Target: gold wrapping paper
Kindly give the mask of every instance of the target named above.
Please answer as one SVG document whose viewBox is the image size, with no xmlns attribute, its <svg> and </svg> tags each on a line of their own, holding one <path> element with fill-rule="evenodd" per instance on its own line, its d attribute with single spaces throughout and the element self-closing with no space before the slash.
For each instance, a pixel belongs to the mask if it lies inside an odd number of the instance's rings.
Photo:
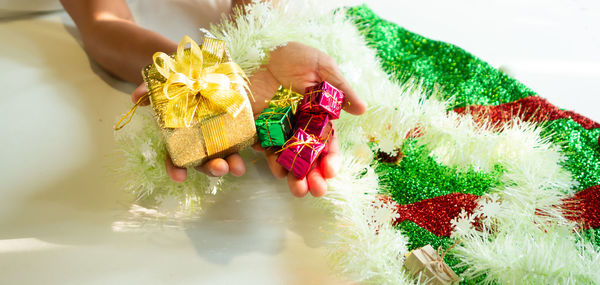
<svg viewBox="0 0 600 285">
<path fill-rule="evenodd" d="M 144 79 L 148 87 L 150 101 L 155 112 L 155 116 L 161 128 L 167 148 L 174 165 L 181 167 L 190 167 L 200 165 L 211 159 L 223 157 L 237 152 L 256 143 L 256 133 L 251 106 L 247 96 L 248 92 L 244 75 L 240 68 L 233 63 L 223 41 L 205 37 L 201 48 L 186 36 L 179 44 L 177 53 L 170 56 L 160 53 L 155 54 L 153 64 L 147 66 L 143 71 Z M 189 43 L 191 48 L 184 48 Z"/>
</svg>

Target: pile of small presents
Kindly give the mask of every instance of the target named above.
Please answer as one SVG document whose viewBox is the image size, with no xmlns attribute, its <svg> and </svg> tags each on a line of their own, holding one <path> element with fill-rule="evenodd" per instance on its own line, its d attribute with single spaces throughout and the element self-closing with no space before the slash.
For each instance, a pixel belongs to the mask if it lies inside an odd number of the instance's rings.
<svg viewBox="0 0 600 285">
<path fill-rule="evenodd" d="M 264 109 L 256 120 L 256 128 L 260 143 L 263 148 L 275 149 L 279 154 L 277 162 L 299 179 L 304 178 L 314 166 L 319 157 L 323 152 L 328 141 L 333 135 L 334 131 L 332 120 L 338 119 L 341 111 L 344 98 L 344 93 L 327 82 L 323 81 L 315 86 L 307 87 L 304 95 L 296 93 L 281 86 L 271 101 L 268 108 Z"/>
</svg>

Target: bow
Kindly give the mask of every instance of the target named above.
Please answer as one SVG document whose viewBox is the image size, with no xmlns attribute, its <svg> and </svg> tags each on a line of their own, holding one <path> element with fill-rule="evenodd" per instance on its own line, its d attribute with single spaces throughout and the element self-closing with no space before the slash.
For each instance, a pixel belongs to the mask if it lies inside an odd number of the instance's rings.
<svg viewBox="0 0 600 285">
<path fill-rule="evenodd" d="M 140 103 L 149 96 L 163 128 L 177 128 L 190 127 L 202 121 L 224 112 L 236 117 L 242 110 L 246 99 L 245 92 L 249 90 L 246 77 L 242 69 L 236 64 L 230 60 L 226 52 L 225 42 L 214 38 L 205 37 L 201 48 L 189 36 L 184 36 L 178 46 L 176 54 L 172 56 L 159 52 L 153 54 L 153 64 L 149 65 L 144 71 L 149 92 L 138 101 L 119 121 L 115 126 L 115 130 L 119 130 L 129 123 Z M 185 48 L 189 43 L 190 49 Z"/>
<path fill-rule="evenodd" d="M 235 117 L 240 113 L 245 102 L 244 90 L 248 90 L 247 79 L 244 73 L 238 65 L 230 61 L 224 63 L 225 47 L 225 42 L 212 38 L 205 38 L 201 49 L 190 37 L 185 36 L 178 45 L 177 52 L 173 58 L 162 52 L 154 53 L 153 62 L 156 71 L 166 79 L 160 91 L 151 93 L 151 98 L 164 127 L 169 128 L 179 128 L 192 126 L 206 118 L 225 112 Z M 184 48 L 189 44 L 189 49 Z"/>
</svg>

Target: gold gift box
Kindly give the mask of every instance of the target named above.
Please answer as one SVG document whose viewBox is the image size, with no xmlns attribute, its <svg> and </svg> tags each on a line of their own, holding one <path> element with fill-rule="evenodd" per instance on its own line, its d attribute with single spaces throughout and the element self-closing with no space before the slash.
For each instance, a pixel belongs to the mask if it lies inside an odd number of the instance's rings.
<svg viewBox="0 0 600 285">
<path fill-rule="evenodd" d="M 164 105 L 166 100 L 164 94 L 164 87 L 168 80 L 157 68 L 156 63 L 149 65 L 143 69 L 143 76 L 148 88 L 149 96 L 157 120 L 161 129 L 169 153 L 174 165 L 181 167 L 191 167 L 200 165 L 211 159 L 222 158 L 245 149 L 255 143 L 257 139 L 252 109 L 247 94 L 246 87 L 241 84 L 233 84 L 229 86 L 243 96 L 238 96 L 241 101 L 237 114 L 214 108 L 203 108 L 204 115 L 189 126 L 172 128 L 165 121 L 176 112 L 166 111 Z M 222 41 L 205 37 L 201 47 L 203 66 L 208 67 L 218 64 L 232 62 L 231 58 Z M 183 51 L 187 56 L 192 52 L 190 47 Z M 176 55 L 172 53 L 171 58 L 176 60 Z M 183 39 L 180 48 L 185 45 Z M 221 48 L 214 48 L 221 44 Z M 191 96 L 200 96 L 200 93 Z"/>
</svg>

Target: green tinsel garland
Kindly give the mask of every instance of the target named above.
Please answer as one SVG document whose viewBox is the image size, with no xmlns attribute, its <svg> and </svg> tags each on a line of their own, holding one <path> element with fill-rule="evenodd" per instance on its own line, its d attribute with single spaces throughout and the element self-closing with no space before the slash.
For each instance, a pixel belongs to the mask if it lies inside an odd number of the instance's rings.
<svg viewBox="0 0 600 285">
<path fill-rule="evenodd" d="M 347 13 L 361 31 L 368 44 L 375 49 L 385 71 L 403 84 L 412 80 L 420 83 L 425 90 L 430 92 L 437 88 L 444 99 L 454 98 L 452 108 L 473 105 L 496 105 L 515 101 L 536 94 L 532 90 L 464 50 L 451 44 L 431 40 L 406 30 L 393 23 L 383 20 L 365 5 L 348 9 Z M 376 167 L 381 174 L 381 185 L 400 204 L 412 203 L 456 192 L 481 195 L 500 183 L 498 179 L 503 170 L 498 167 L 490 174 L 479 173 L 472 170 L 466 172 L 440 165 L 412 142 L 408 142 L 403 149 L 405 156 L 398 165 L 378 163 Z M 564 166 L 580 184 L 579 190 L 600 184 L 600 147 L 598 143 L 600 129 L 586 130 L 572 119 L 561 119 L 542 123 L 543 134 L 549 136 L 552 141 L 561 146 L 567 158 Z M 447 248 L 452 242 L 448 237 L 439 237 L 409 221 L 404 221 L 395 227 L 410 237 L 410 249 L 430 244 Z M 583 232 L 583 238 L 600 248 L 600 229 L 590 229 Z M 459 273 L 464 270 L 455 266 L 459 261 L 450 255 L 445 258 L 449 265 Z M 468 280 L 467 283 L 477 283 L 477 280 Z"/>
<path fill-rule="evenodd" d="M 543 133 L 550 136 L 552 141 L 561 146 L 567 158 L 563 166 L 573 174 L 573 178 L 581 184 L 577 190 L 582 190 L 600 184 L 600 145 L 598 145 L 598 138 L 600 135 L 600 129 L 587 130 L 571 119 L 561 119 L 543 123 Z"/>
<path fill-rule="evenodd" d="M 473 105 L 496 105 L 513 101 L 536 94 L 523 84 L 496 69 L 487 63 L 458 47 L 447 43 L 431 40 L 400 27 L 396 24 L 382 19 L 365 5 L 348 9 L 347 13 L 363 34 L 369 46 L 375 49 L 385 71 L 401 82 L 415 79 L 419 81 L 425 89 L 430 91 L 437 87 L 441 87 L 441 95 L 446 99 L 455 97 L 454 107 Z"/>
<path fill-rule="evenodd" d="M 428 156 L 427 150 L 422 146 L 418 146 L 414 140 L 410 140 L 405 143 L 402 152 L 406 155 L 402 159 L 399 164 L 379 163 L 375 169 L 380 173 L 380 181 L 382 186 L 395 201 L 400 204 L 407 204 L 454 193 L 463 193 L 476 195 L 480 196 L 488 192 L 490 188 L 500 185 L 499 177 L 502 173 L 502 169 L 498 166 L 490 173 L 484 173 L 473 170 L 461 170 L 456 167 L 452 167 L 444 166 L 436 162 L 434 158 Z"/>
</svg>

